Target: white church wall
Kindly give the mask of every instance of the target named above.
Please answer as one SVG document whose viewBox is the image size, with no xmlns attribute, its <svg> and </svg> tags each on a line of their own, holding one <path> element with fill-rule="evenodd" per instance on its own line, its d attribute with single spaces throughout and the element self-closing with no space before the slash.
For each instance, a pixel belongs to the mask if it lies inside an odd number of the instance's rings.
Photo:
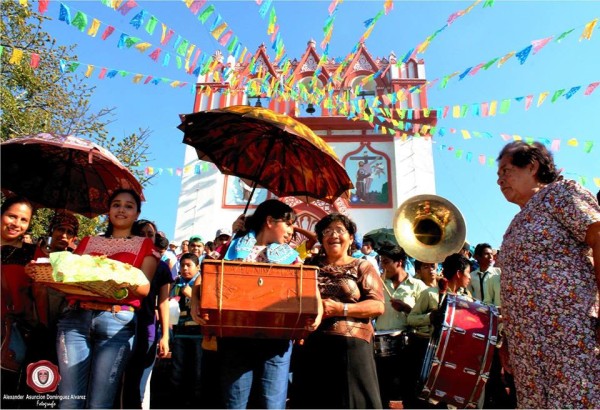
<svg viewBox="0 0 600 410">
<path fill-rule="evenodd" d="M 390 158 L 392 207 L 378 208 L 364 208 L 348 207 L 348 213 L 358 226 L 359 235 L 363 235 L 370 230 L 378 228 L 392 228 L 395 211 L 399 205 L 407 199 L 418 194 L 435 194 L 435 179 L 431 139 L 416 138 L 405 141 L 396 138 L 391 142 L 371 142 L 372 150 L 385 152 Z M 177 212 L 176 229 L 174 240 L 177 244 L 195 234 L 201 235 L 205 241 L 213 240 L 216 230 L 225 227 L 230 228 L 233 221 L 242 213 L 243 209 L 223 209 L 224 182 L 225 178 L 212 164 L 199 174 L 191 173 L 182 177 L 182 188 Z M 347 154 L 356 150 L 359 142 L 338 142 L 330 144 L 341 160 Z M 199 163 L 195 150 L 186 146 L 185 164 L 194 167 Z M 252 207 L 248 213 L 254 212 Z"/>
</svg>

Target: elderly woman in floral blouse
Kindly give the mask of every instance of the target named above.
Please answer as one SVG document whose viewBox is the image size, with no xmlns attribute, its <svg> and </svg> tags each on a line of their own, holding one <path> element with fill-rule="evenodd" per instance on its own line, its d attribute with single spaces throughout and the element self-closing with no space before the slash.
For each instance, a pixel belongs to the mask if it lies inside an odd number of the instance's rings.
<svg viewBox="0 0 600 410">
<path fill-rule="evenodd" d="M 504 365 L 511 367 L 515 377 L 518 403 L 519 408 L 600 408 L 600 367 L 598 323 L 598 292 L 600 288 L 600 208 L 593 195 L 574 181 L 563 179 L 556 168 L 552 156 L 541 143 L 528 144 L 520 141 L 510 143 L 503 148 L 499 156 L 498 183 L 505 198 L 521 208 L 510 224 L 504 236 L 500 260 L 503 270 L 501 277 L 501 292 L 504 328 L 508 343 L 509 360 Z"/>
</svg>

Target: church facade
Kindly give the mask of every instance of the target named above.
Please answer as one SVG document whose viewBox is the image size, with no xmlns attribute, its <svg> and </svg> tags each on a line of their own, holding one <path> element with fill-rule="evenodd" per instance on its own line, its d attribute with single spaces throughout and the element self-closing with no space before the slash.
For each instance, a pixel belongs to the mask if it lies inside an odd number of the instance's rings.
<svg viewBox="0 0 600 410">
<path fill-rule="evenodd" d="M 393 53 L 386 58 L 374 58 L 362 43 L 351 58 L 343 62 L 325 59 L 317 53 L 314 41 L 310 41 L 303 55 L 282 67 L 271 63 L 262 44 L 247 63 L 236 63 L 232 58 L 224 59 L 217 54 L 213 72 L 198 77 L 193 112 L 241 104 L 266 107 L 278 113 L 284 113 L 304 123 L 331 146 L 346 169 L 355 187 L 349 194 L 349 199 L 338 199 L 332 204 L 321 201 L 306 203 L 294 197 L 280 198 L 294 208 L 299 217 L 298 224 L 311 231 L 320 218 L 331 212 L 344 212 L 356 222 L 360 237 L 372 229 L 392 227 L 395 211 L 404 200 L 419 194 L 435 194 L 435 184 L 431 130 L 437 123 L 436 112 L 428 112 L 424 61 L 412 59 L 398 64 Z M 229 228 L 246 206 L 251 189 L 240 178 L 222 175 L 214 165 L 199 161 L 194 147 L 186 147 L 184 165 L 197 171 L 183 174 L 176 222 L 175 243 L 199 233 L 205 241 L 213 240 L 216 229 Z M 260 187 L 251 198 L 248 214 L 261 202 L 275 196 Z M 286 87 L 292 91 L 285 95 L 278 94 L 274 89 Z"/>
</svg>

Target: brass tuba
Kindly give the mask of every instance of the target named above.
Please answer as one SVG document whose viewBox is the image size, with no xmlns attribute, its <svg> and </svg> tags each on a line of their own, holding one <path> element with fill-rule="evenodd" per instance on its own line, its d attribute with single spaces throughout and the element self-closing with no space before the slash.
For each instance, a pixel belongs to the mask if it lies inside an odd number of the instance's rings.
<svg viewBox="0 0 600 410">
<path fill-rule="evenodd" d="M 466 225 L 463 217 L 458 208 L 445 198 L 435 195 L 426 194 L 411 197 L 402 203 L 396 211 L 393 223 L 394 233 L 399 245 L 403 248 L 408 255 L 422 262 L 435 263 L 443 261 L 446 256 L 459 251 L 463 247 L 466 236 Z"/>
</svg>

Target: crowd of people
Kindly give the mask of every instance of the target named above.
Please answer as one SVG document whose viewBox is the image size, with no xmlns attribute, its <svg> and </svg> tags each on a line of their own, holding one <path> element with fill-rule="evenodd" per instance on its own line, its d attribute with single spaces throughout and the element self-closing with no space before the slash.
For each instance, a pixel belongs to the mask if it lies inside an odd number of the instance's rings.
<svg viewBox="0 0 600 410">
<path fill-rule="evenodd" d="M 508 227 L 500 251 L 483 241 L 473 248 L 469 244 L 435 264 L 414 259 L 398 244 L 357 238 L 357 226 L 347 215 L 332 213 L 319 220 L 313 232 L 297 228 L 294 210 L 279 200 L 265 200 L 251 215 L 239 217 L 207 243 L 197 234 L 177 245 L 172 244 L 153 222 L 141 219 L 141 199 L 135 191 L 124 189 L 113 192 L 107 205 L 108 226 L 104 234 L 78 239 L 79 220 L 67 211 L 57 210 L 50 224 L 47 243 L 26 238 L 35 208 L 25 197 L 6 197 L 1 208 L 2 266 L 2 408 L 35 407 L 35 401 L 14 400 L 14 395 L 33 393 L 25 381 L 27 364 L 44 359 L 56 364 L 60 374 L 56 404 L 62 408 L 149 408 L 156 388 L 169 392 L 168 408 L 446 408 L 444 401 L 431 403 L 420 397 L 430 347 L 445 318 L 443 299 L 449 294 L 496 308 L 500 312 L 499 339 L 494 349 L 488 380 L 477 406 L 481 408 L 600 408 L 600 334 L 598 318 L 600 279 L 600 199 L 574 182 L 561 178 L 551 155 L 542 144 L 507 143 L 498 158 L 498 184 L 506 199 L 522 208 Z M 207 259 L 295 265 L 304 264 L 318 267 L 318 315 L 304 324 L 308 336 L 300 340 L 205 336 L 201 330 L 207 319 L 201 312 L 202 262 Z M 24 272 L 28 263 L 62 250 L 81 255 L 105 256 L 141 269 L 148 282 L 129 288 L 125 298 L 117 299 L 65 294 L 38 285 Z M 169 364 L 162 385 L 151 384 L 156 360 Z M 27 340 L 18 346 L 13 335 L 27 333 Z M 293 240 L 298 233 L 306 239 L 299 245 Z"/>
</svg>

